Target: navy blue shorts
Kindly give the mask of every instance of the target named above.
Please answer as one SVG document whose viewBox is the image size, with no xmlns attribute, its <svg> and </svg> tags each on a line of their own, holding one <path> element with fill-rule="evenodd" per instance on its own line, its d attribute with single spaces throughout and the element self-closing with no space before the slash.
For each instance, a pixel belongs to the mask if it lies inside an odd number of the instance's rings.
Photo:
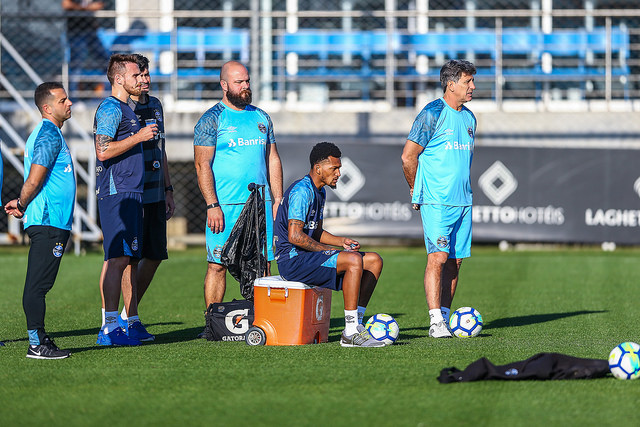
<svg viewBox="0 0 640 427">
<path fill-rule="evenodd" d="M 142 257 L 152 260 L 163 260 L 168 259 L 167 246 L 167 231 L 166 208 L 165 200 L 160 202 L 144 204 L 143 209 L 143 232 Z"/>
<path fill-rule="evenodd" d="M 125 192 L 102 198 L 98 200 L 98 206 L 103 237 L 104 257 L 105 261 L 109 259 L 125 256 L 141 259 L 141 252 L 143 221 L 143 214 L 142 193 Z"/>
<path fill-rule="evenodd" d="M 280 275 L 287 281 L 295 281 L 304 283 L 308 285 L 321 287 L 331 289 L 337 291 L 341 290 L 344 274 L 337 275 L 337 258 L 340 250 L 327 250 L 329 251 L 311 252 L 300 252 L 292 258 L 285 260 L 278 260 L 278 270 Z"/>
</svg>

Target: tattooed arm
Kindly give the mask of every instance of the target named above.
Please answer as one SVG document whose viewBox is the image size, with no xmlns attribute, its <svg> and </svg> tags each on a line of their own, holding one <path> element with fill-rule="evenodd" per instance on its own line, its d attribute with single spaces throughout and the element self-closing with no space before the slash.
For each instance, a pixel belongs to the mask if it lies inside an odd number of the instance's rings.
<svg viewBox="0 0 640 427">
<path fill-rule="evenodd" d="M 321 243 L 307 235 L 304 231 L 304 222 L 299 220 L 290 219 L 288 222 L 288 238 L 290 243 L 305 250 L 313 252 L 336 249 L 328 245 Z"/>
<path fill-rule="evenodd" d="M 149 140 L 154 137 L 154 125 L 150 125 L 142 128 L 138 133 L 119 141 L 114 141 L 113 138 L 106 135 L 98 134 L 95 137 L 95 147 L 97 159 L 101 161 L 104 161 L 120 155 L 126 152 L 141 142 Z"/>
</svg>

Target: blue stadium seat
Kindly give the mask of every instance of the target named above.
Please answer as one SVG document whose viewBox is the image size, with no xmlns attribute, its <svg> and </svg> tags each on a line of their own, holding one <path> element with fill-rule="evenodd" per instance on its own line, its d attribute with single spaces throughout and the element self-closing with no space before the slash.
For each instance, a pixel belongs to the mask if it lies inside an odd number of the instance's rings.
<svg viewBox="0 0 640 427">
<path fill-rule="evenodd" d="M 249 31 L 244 29 L 200 28 L 180 27 L 174 32 L 157 32 L 142 30 L 136 30 L 120 33 L 107 29 L 99 29 L 98 35 L 106 49 L 113 52 L 121 52 L 142 53 L 148 55 L 151 62 L 153 75 L 170 75 L 172 71 L 162 73 L 159 64 L 161 52 L 175 52 L 193 54 L 195 66 L 183 67 L 178 63 L 176 71 L 179 77 L 194 78 L 209 77 L 214 78 L 219 75 L 219 69 L 206 66 L 206 54 L 211 53 L 220 54 L 227 59 L 237 59 L 243 62 L 247 62 L 249 57 Z"/>
</svg>

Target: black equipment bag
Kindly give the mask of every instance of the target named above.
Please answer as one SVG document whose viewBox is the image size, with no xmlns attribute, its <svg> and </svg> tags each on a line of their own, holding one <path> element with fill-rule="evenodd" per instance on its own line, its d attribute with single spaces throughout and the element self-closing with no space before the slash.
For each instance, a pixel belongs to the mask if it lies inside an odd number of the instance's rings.
<svg viewBox="0 0 640 427">
<path fill-rule="evenodd" d="M 231 275 L 239 282 L 241 295 L 248 300 L 253 300 L 253 285 L 256 278 L 265 276 L 267 264 L 266 253 L 266 221 L 264 195 L 265 186 L 252 183 L 247 186 L 251 193 L 243 208 L 239 217 L 231 231 L 229 238 L 222 249 L 221 262 L 228 270 Z"/>
<path fill-rule="evenodd" d="M 205 319 L 206 323 L 204 336 L 207 340 L 214 341 L 245 341 L 245 334 L 253 323 L 254 317 L 254 307 L 252 301 L 234 299 L 232 302 L 214 303 L 210 304 L 205 314 Z"/>
<path fill-rule="evenodd" d="M 438 378 L 439 383 L 465 382 L 484 380 L 548 380 L 571 379 L 587 379 L 605 377 L 609 372 L 608 360 L 579 358 L 557 353 L 539 353 L 527 359 L 503 365 L 494 365 L 487 358 L 482 358 L 472 363 L 463 371 L 454 367 L 443 369 Z"/>
</svg>

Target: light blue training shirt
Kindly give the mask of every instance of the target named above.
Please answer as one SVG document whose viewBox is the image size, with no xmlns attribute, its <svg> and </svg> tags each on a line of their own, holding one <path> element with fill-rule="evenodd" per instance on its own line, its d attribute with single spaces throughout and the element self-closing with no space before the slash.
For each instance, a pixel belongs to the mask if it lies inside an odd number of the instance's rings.
<svg viewBox="0 0 640 427">
<path fill-rule="evenodd" d="M 412 203 L 419 204 L 438 204 L 452 206 L 472 206 L 472 192 L 470 180 L 470 169 L 473 156 L 476 125 L 476 119 L 472 112 L 463 105 L 461 111 L 457 111 L 448 105 L 442 97 L 426 105 L 416 118 L 407 139 L 413 141 L 424 148 L 418 159 L 418 165 L 413 192 Z"/>
<path fill-rule="evenodd" d="M 72 225 L 76 188 L 74 168 L 71 155 L 60 129 L 48 119 L 43 119 L 30 135 L 26 143 L 24 158 L 24 176 L 26 181 L 33 164 L 44 166 L 49 170 L 41 189 L 32 201 L 28 204 L 24 216 L 24 228 L 34 225 L 50 226 L 65 230 L 71 230 Z"/>
<path fill-rule="evenodd" d="M 267 201 L 271 200 L 267 177 L 266 148 L 268 144 L 276 144 L 271 119 L 264 111 L 251 105 L 240 111 L 229 108 L 224 103 L 220 102 L 203 114 L 194 128 L 194 146 L 202 146 L 215 147 L 215 152 L 211 166 L 213 172 L 217 197 L 220 204 L 244 204 L 249 196 L 248 183 L 254 183 L 266 186 L 265 197 Z"/>
</svg>

